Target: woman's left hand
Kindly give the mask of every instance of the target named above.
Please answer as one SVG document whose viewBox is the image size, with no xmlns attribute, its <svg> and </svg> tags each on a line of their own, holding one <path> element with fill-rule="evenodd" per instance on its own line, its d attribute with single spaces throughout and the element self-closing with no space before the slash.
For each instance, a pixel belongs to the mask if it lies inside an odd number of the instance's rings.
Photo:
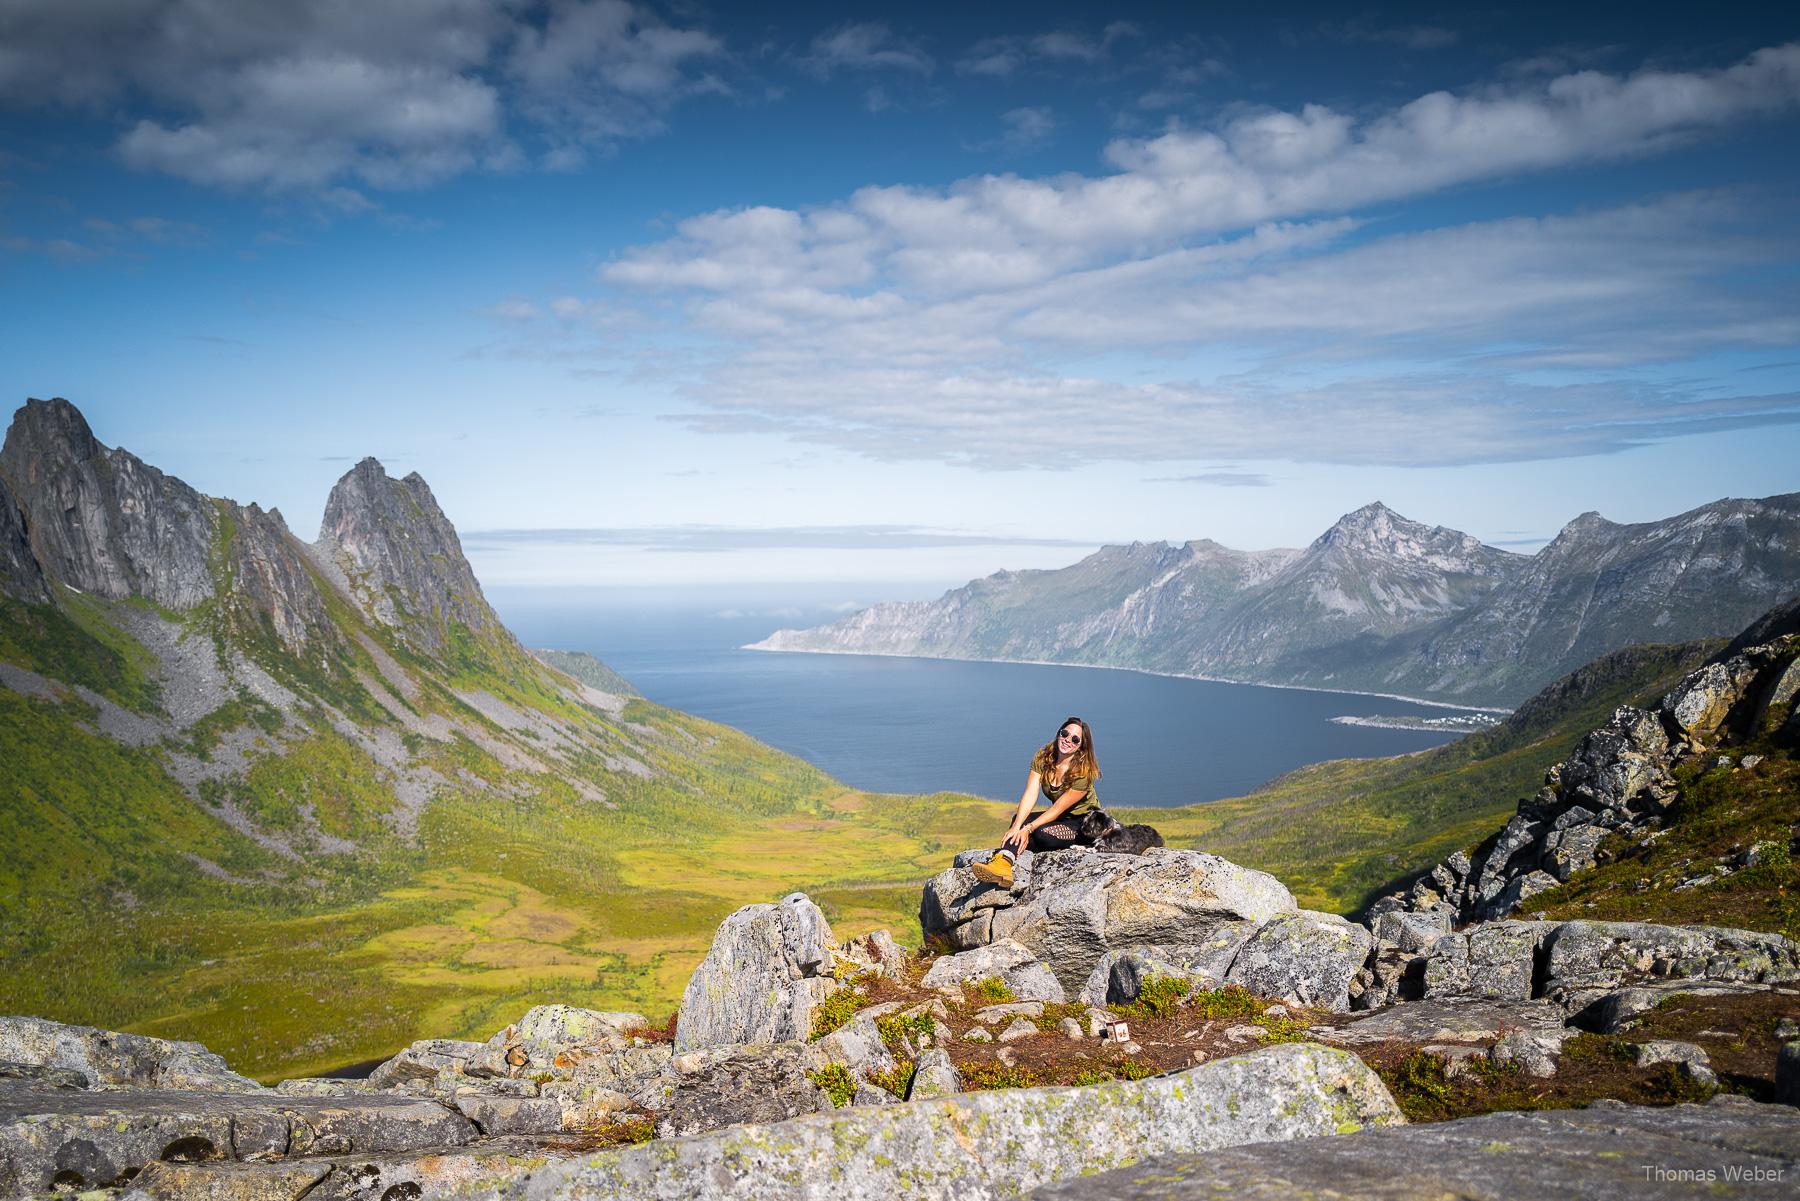
<svg viewBox="0 0 1800 1201">
<path fill-rule="evenodd" d="M 1023 851 L 1029 839 L 1030 833 L 1029 828 L 1019 828 L 1009 832 L 1003 842 L 1003 846 L 1009 847 L 1018 852 Z"/>
</svg>

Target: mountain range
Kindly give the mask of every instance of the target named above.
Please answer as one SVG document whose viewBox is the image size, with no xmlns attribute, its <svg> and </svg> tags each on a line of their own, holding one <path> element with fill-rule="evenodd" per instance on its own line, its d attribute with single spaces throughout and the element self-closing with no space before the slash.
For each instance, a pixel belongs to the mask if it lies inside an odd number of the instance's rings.
<svg viewBox="0 0 1800 1201">
<path fill-rule="evenodd" d="M 873 804 L 806 764 L 729 729 L 650 703 L 591 655 L 526 651 L 487 603 L 452 524 L 418 474 L 395 480 L 371 457 L 332 487 L 317 541 L 297 539 L 279 512 L 211 496 L 98 439 L 73 404 L 33 399 L 15 414 L 0 452 L 0 1010 L 207 1042 L 260 1075 L 327 1069 L 386 1054 L 425 1033 L 482 1032 L 544 998 L 609 1010 L 667 1013 L 721 917 L 744 904 L 807 888 L 851 932 L 908 921 L 919 875 L 935 869 L 936 837 L 993 826 L 988 805 L 966 797 Z"/>
<path fill-rule="evenodd" d="M 1586 662 L 1627 645 L 1728 635 L 1800 590 L 1800 492 L 1759 499 L 1724 499 L 1662 521 L 1617 525 L 1592 512 L 1579 516 L 1534 556 L 1489 547 L 1464 533 L 1409 520 L 1377 502 L 1347 514 L 1303 550 L 1237 551 L 1210 540 L 1108 546 L 1064 569 L 997 572 L 929 601 L 878 604 L 824 627 L 779 631 L 752 647 L 761 650 L 878 654 L 1090 664 L 1246 682 L 1386 693 L 1459 704 L 1510 707 Z"/>
</svg>

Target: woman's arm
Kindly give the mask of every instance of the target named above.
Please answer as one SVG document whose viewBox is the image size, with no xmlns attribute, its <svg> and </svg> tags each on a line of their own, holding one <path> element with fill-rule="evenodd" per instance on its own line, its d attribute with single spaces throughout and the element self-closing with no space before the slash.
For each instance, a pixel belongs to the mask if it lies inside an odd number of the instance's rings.
<svg viewBox="0 0 1800 1201">
<path fill-rule="evenodd" d="M 1029 773 L 1028 780 L 1014 817 L 1003 840 L 1002 846 L 1017 844 L 1016 849 L 1023 850 L 1027 836 L 1024 832 L 1028 817 L 1040 793 L 1041 783 L 1040 773 L 1034 770 Z"/>
<path fill-rule="evenodd" d="M 1023 831 L 1028 838 L 1030 833 L 1055 821 L 1087 795 L 1085 790 L 1078 792 L 1070 790 L 1052 805 L 1046 812 L 1024 826 Z"/>
</svg>

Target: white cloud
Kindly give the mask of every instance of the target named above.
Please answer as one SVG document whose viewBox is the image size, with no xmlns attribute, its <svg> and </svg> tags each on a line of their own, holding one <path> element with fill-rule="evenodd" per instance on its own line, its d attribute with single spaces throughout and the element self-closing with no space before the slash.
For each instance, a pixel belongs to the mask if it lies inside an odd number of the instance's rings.
<svg viewBox="0 0 1800 1201">
<path fill-rule="evenodd" d="M 896 70 L 929 75 L 936 66 L 931 58 L 918 44 L 898 36 L 884 23 L 876 22 L 849 23 L 815 37 L 803 62 L 816 74 L 826 78 L 840 71 Z"/>
<path fill-rule="evenodd" d="M 1136 26 L 1127 21 L 1117 21 L 1107 25 L 1097 37 L 1079 31 L 1055 30 L 1032 35 L 1011 35 L 984 39 L 971 46 L 956 63 L 957 70 L 965 74 L 1008 77 L 1033 64 L 1096 64 L 1104 59 L 1116 41 L 1141 36 Z"/>
<path fill-rule="evenodd" d="M 1800 344 L 1800 317 L 1777 289 L 1742 286 L 1731 274 L 1795 257 L 1795 246 L 1726 195 L 1697 193 L 1587 213 L 1506 219 L 1386 236 L 1369 208 L 1524 171 L 1653 154 L 1708 130 L 1800 103 L 1800 44 L 1767 49 L 1728 69 L 1615 77 L 1589 72 L 1463 94 L 1437 93 L 1362 119 L 1319 106 L 1240 116 L 1213 130 L 1181 129 L 1108 147 L 1111 175 L 1036 178 L 990 174 L 942 188 L 866 187 L 835 205 L 804 211 L 765 207 L 710 213 L 681 222 L 674 237 L 625 252 L 600 272 L 606 285 L 669 294 L 714 346 L 685 376 L 701 428 L 784 432 L 881 457 L 958 457 L 996 464 L 1057 460 L 1037 431 L 1079 427 L 1087 454 L 1127 460 L 1285 457 L 1351 463 L 1458 463 L 1593 453 L 1686 432 L 1795 419 L 1800 400 L 1786 394 L 1730 397 L 1703 383 L 1653 386 L 1621 371 L 1731 349 Z"/>
<path fill-rule="evenodd" d="M 208 0 L 114 0 L 69 5 L 58 0 L 14 0 L 0 11 L 0 102 L 20 106 L 61 104 L 140 113 L 119 138 L 118 151 L 130 165 L 216 186 L 324 193 L 351 184 L 384 189 L 420 186 L 472 169 L 511 170 L 525 157 L 512 138 L 519 124 L 542 145 L 545 166 L 567 168 L 592 149 L 660 131 L 669 108 L 686 97 L 723 87 L 697 68 L 723 50 L 719 40 L 702 30 L 672 27 L 626 0 L 411 0 L 404 4 L 371 4 L 353 0 L 262 0 L 227 5 Z"/>
</svg>

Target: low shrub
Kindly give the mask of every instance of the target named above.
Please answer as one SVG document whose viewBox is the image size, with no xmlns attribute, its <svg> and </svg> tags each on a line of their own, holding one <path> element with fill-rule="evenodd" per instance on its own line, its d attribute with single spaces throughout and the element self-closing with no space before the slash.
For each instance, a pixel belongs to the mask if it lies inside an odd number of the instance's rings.
<svg viewBox="0 0 1800 1201">
<path fill-rule="evenodd" d="M 971 1003 L 986 1004 L 1008 1003 L 1016 1000 L 1016 994 L 1000 977 L 988 976 L 964 988 Z"/>
<path fill-rule="evenodd" d="M 835 1107 L 843 1107 L 850 1104 L 857 1090 L 857 1081 L 848 1068 L 841 1064 L 829 1064 L 821 1068 L 806 1072 L 807 1078 L 826 1093 Z"/>
</svg>

